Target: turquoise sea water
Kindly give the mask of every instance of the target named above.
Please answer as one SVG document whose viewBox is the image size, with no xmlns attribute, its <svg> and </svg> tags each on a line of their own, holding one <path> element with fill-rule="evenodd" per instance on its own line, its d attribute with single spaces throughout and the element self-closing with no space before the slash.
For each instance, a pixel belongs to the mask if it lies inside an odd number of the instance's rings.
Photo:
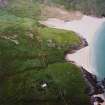
<svg viewBox="0 0 105 105">
<path fill-rule="evenodd" d="M 92 60 L 91 58 L 92 63 L 90 64 L 92 64 L 92 68 L 94 68 L 94 72 L 95 72 L 99 80 L 101 80 L 105 78 L 105 23 L 102 24 L 102 25 L 96 33 L 96 34 L 93 41 L 91 49 L 91 53 L 92 57 L 91 56 Z"/>
</svg>

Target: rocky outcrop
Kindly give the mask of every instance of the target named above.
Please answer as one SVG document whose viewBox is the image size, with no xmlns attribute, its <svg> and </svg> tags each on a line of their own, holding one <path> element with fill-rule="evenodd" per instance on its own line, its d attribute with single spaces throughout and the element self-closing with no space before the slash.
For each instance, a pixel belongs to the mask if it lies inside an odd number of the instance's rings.
<svg viewBox="0 0 105 105">
<path fill-rule="evenodd" d="M 0 0 L 0 7 L 4 7 L 8 4 L 8 0 Z"/>
<path fill-rule="evenodd" d="M 46 19 L 51 18 L 57 18 L 65 21 L 65 22 L 73 20 L 78 20 L 82 18 L 83 14 L 81 12 L 77 11 L 68 11 L 62 7 L 58 6 L 60 7 L 52 6 L 45 5 L 41 6 L 43 7 L 41 10 L 41 16 Z"/>
<path fill-rule="evenodd" d="M 81 68 L 81 69 L 84 79 L 86 82 L 88 89 L 87 87 L 87 92 L 89 96 L 100 94 L 104 93 L 103 89 L 102 88 L 98 83 L 98 81 L 95 75 L 92 74 L 87 71 L 82 67 Z"/>
</svg>

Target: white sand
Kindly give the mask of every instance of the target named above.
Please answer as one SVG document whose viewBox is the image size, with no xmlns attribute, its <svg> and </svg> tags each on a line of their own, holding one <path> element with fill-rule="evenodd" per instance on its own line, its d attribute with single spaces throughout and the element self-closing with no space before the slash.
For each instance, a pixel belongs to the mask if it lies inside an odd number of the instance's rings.
<svg viewBox="0 0 105 105">
<path fill-rule="evenodd" d="M 81 36 L 86 39 L 89 45 L 88 47 L 83 48 L 79 50 L 73 54 L 68 54 L 66 57 L 67 60 L 70 61 L 74 61 L 78 66 L 82 66 L 83 67 L 88 71 L 92 73 L 96 73 L 94 69 L 92 68 L 91 63 L 91 55 L 90 51 L 91 47 L 91 44 L 95 36 L 94 36 L 96 31 L 97 31 L 105 20 L 105 18 L 100 18 L 92 17 L 84 15 L 81 20 L 77 20 L 68 22 L 64 22 L 63 20 L 55 19 L 51 18 L 46 21 L 43 22 L 43 24 L 47 25 L 47 26 L 60 29 L 71 30 L 77 33 Z M 104 98 L 105 99 L 103 96 L 103 94 L 99 95 L 97 95 Z M 105 101 L 104 103 L 101 105 L 105 105 Z M 94 105 L 97 105 L 97 103 L 95 104 L 94 102 Z"/>
<path fill-rule="evenodd" d="M 89 45 L 88 47 L 83 48 L 72 54 L 68 54 L 66 57 L 67 60 L 70 61 L 74 61 L 78 66 L 82 66 L 83 67 L 88 71 L 92 73 L 96 73 L 94 69 L 93 67 L 92 69 L 91 62 L 91 55 L 90 51 L 91 47 L 91 44 L 95 36 L 94 36 L 96 31 L 97 31 L 105 20 L 105 18 L 100 18 L 92 17 L 84 15 L 81 20 L 75 20 L 68 22 L 66 22 L 62 20 L 51 18 L 46 21 L 40 23 L 46 24 L 44 25 L 54 28 L 69 30 L 73 31 L 77 33 L 81 36 L 86 39 Z M 101 95 L 97 95 L 104 98 L 105 99 L 103 96 L 103 94 Z M 104 103 L 101 105 L 105 105 L 105 101 Z M 97 103 L 95 104 L 94 102 L 94 105 L 97 105 Z"/>
<path fill-rule="evenodd" d="M 89 46 L 81 49 L 75 53 L 73 54 L 68 54 L 66 58 L 68 59 L 66 60 L 73 61 L 77 64 L 77 65 L 82 66 L 87 70 L 90 72 L 93 72 L 94 74 L 94 70 L 91 68 L 90 61 L 91 63 L 90 58 L 91 58 L 90 49 L 90 45 L 93 39 L 93 37 L 95 34 L 95 33 L 99 28 L 105 20 L 105 18 L 98 18 L 84 15 L 81 20 L 65 21 L 53 18 L 51 18 L 46 21 L 42 22 L 44 24 L 50 27 L 61 29 L 69 30 L 73 31 L 77 33 L 81 36 L 86 39 L 89 44 Z"/>
</svg>

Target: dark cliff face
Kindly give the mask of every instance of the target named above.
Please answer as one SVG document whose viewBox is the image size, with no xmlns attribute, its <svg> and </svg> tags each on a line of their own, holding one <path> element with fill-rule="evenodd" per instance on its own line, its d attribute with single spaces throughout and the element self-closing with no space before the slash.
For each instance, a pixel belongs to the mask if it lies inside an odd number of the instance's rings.
<svg viewBox="0 0 105 105">
<path fill-rule="evenodd" d="M 0 0 L 0 7 L 4 7 L 8 4 L 8 0 Z"/>
</svg>

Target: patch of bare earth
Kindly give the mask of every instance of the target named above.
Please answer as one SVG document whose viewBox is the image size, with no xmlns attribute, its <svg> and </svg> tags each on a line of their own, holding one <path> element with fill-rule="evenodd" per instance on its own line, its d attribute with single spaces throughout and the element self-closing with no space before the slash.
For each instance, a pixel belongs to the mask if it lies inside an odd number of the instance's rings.
<svg viewBox="0 0 105 105">
<path fill-rule="evenodd" d="M 42 6 L 41 16 L 45 19 L 50 18 L 57 18 L 63 20 L 69 20 L 67 21 L 74 20 L 78 20 L 82 18 L 83 14 L 81 12 L 77 11 L 68 11 L 61 7 L 60 9 L 60 7 L 48 6 Z"/>
</svg>

